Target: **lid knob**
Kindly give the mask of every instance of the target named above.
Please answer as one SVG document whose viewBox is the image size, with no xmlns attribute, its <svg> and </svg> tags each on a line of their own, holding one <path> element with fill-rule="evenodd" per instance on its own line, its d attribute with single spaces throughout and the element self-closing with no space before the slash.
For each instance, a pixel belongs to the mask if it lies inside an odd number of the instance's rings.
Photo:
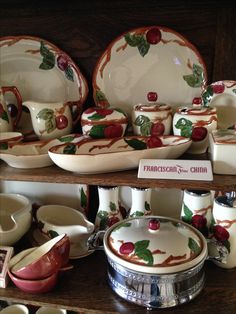
<svg viewBox="0 0 236 314">
<path fill-rule="evenodd" d="M 156 92 L 148 92 L 147 97 L 148 101 L 151 102 L 156 102 L 158 98 L 158 96 Z"/>
<path fill-rule="evenodd" d="M 148 227 L 150 231 L 158 231 L 160 228 L 160 221 L 158 219 L 152 218 L 154 219 L 150 219 L 148 225 Z"/>
</svg>

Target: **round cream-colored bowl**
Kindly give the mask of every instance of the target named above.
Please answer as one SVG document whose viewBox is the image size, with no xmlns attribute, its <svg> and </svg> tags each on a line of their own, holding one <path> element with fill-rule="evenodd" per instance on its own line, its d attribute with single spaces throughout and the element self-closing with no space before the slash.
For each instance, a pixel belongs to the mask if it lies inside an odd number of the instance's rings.
<svg viewBox="0 0 236 314">
<path fill-rule="evenodd" d="M 18 194 L 10 193 L 0 193 L 0 245 L 7 246 L 15 244 L 29 229 L 31 225 L 32 218 L 32 214 L 31 209 L 32 209 L 30 200 L 26 197 L 22 195 Z"/>
</svg>

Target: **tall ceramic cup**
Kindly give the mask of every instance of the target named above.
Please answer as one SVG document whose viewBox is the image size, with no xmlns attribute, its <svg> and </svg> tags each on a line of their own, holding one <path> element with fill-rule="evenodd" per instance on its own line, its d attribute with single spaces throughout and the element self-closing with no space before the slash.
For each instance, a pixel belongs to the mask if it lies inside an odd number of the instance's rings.
<svg viewBox="0 0 236 314">
<path fill-rule="evenodd" d="M 230 269 L 236 267 L 236 206 L 235 202 L 230 205 L 227 196 L 220 196 L 215 198 L 213 208 L 213 217 L 214 221 L 213 232 L 213 237 L 219 242 L 223 245 L 228 252 L 228 255 L 226 259 L 226 263 L 222 263 L 214 260 L 214 263 L 223 268 Z"/>
</svg>

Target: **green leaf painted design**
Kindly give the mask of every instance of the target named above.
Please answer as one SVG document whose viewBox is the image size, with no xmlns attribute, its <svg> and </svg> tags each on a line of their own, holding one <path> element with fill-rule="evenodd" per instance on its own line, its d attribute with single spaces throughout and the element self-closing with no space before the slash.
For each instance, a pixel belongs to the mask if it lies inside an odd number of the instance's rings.
<svg viewBox="0 0 236 314">
<path fill-rule="evenodd" d="M 106 211 L 99 211 L 97 214 L 97 216 L 101 219 L 106 218 L 104 217 L 108 217 L 108 212 Z"/>
<path fill-rule="evenodd" d="M 76 145 L 72 144 L 69 144 L 65 146 L 63 150 L 63 153 L 66 154 L 75 154 L 76 150 Z"/>
<path fill-rule="evenodd" d="M 201 251 L 201 249 L 197 242 L 192 238 L 189 238 L 188 245 L 188 246 L 192 252 L 196 253 L 194 254 L 199 254 Z"/>
<path fill-rule="evenodd" d="M 189 207 L 185 205 L 187 204 L 184 204 L 183 213 L 184 211 L 184 216 L 182 216 L 182 220 L 187 223 L 190 223 L 192 219 L 193 214 L 192 211 L 188 208 Z"/>
<path fill-rule="evenodd" d="M 144 213 L 140 211 L 136 211 L 129 216 L 131 217 L 139 217 L 144 216 Z"/>
<path fill-rule="evenodd" d="M 52 230 L 49 230 L 48 233 L 50 237 L 50 238 L 54 238 L 59 235 L 56 231 Z"/>
<path fill-rule="evenodd" d="M 148 265 L 153 265 L 153 257 L 151 251 L 146 248 L 149 246 L 150 241 L 148 240 L 140 240 L 142 241 L 137 241 L 135 244 L 135 253 L 138 257 L 147 262 Z"/>
<path fill-rule="evenodd" d="M 96 93 L 96 99 L 98 102 L 101 101 L 107 101 L 107 103 L 108 103 L 107 99 L 105 95 L 101 90 L 97 90 Z"/>
<path fill-rule="evenodd" d="M 40 119 L 47 120 L 52 119 L 54 116 L 54 111 L 51 109 L 45 108 L 41 110 L 40 110 L 38 114 L 36 115 L 36 119 Z"/>
<path fill-rule="evenodd" d="M 0 150 L 7 150 L 8 148 L 8 143 L 6 142 L 4 142 L 0 144 Z"/>
<path fill-rule="evenodd" d="M 236 93 L 236 89 L 233 89 L 232 91 L 235 95 Z"/>
<path fill-rule="evenodd" d="M 143 115 L 140 115 L 135 119 L 134 124 L 138 126 L 141 126 L 146 123 L 150 121 L 151 120 L 147 117 Z"/>
<path fill-rule="evenodd" d="M 1 119 L 7 121 L 5 122 L 9 123 L 9 118 L 7 113 L 5 110 L 2 112 Z"/>
<path fill-rule="evenodd" d="M 84 188 L 81 188 L 80 193 L 80 199 L 81 207 L 83 208 L 87 208 L 87 196 L 84 190 Z"/>
<path fill-rule="evenodd" d="M 93 120 L 99 120 L 104 119 L 104 115 L 99 114 L 97 113 L 94 114 L 88 117 L 88 119 Z"/>
<path fill-rule="evenodd" d="M 125 142 L 130 146 L 136 150 L 142 150 L 147 148 L 147 147 L 146 143 L 140 140 L 136 139 L 134 139 L 128 140 L 124 138 Z"/>
<path fill-rule="evenodd" d="M 152 122 L 148 122 L 146 123 L 142 125 L 141 124 L 140 131 L 141 135 L 146 136 L 152 135 L 151 134 L 151 129 L 153 124 Z"/>
<path fill-rule="evenodd" d="M 128 45 L 132 47 L 137 47 L 140 54 L 143 58 L 148 52 L 150 47 L 150 45 L 146 40 L 144 36 L 139 34 L 131 34 L 129 33 L 124 35 L 124 38 Z"/>
<path fill-rule="evenodd" d="M 75 138 L 75 136 L 64 136 L 64 137 L 57 139 L 61 142 L 72 142 Z"/>
<path fill-rule="evenodd" d="M 145 210 L 147 211 L 151 211 L 151 209 L 150 205 L 146 200 L 145 203 Z"/>
<path fill-rule="evenodd" d="M 127 117 L 127 113 L 125 112 L 120 108 L 115 108 L 114 111 L 122 113 L 125 117 Z"/>
<path fill-rule="evenodd" d="M 49 133 L 53 132 L 56 128 L 56 122 L 55 118 L 51 118 L 53 119 L 49 119 L 45 121 L 45 126 L 47 133 Z"/>
<path fill-rule="evenodd" d="M 55 65 L 55 57 L 53 53 L 44 45 L 43 41 L 41 41 L 40 46 L 40 54 L 42 55 L 43 59 L 42 63 L 40 64 L 39 68 L 44 70 L 48 70 L 52 69 Z"/>
<path fill-rule="evenodd" d="M 185 118 L 180 118 L 175 125 L 176 128 L 181 130 L 180 135 L 184 137 L 191 137 L 192 131 L 192 122 L 189 120 Z"/>
<path fill-rule="evenodd" d="M 150 241 L 148 240 L 140 240 L 142 241 L 137 241 L 135 244 L 135 253 L 140 250 L 147 249 L 147 248 L 149 245 Z"/>
<path fill-rule="evenodd" d="M 65 71 L 65 75 L 67 79 L 73 82 L 74 82 L 74 74 L 73 70 L 71 66 L 69 66 L 65 69 L 64 73 Z"/>
<path fill-rule="evenodd" d="M 116 204 L 114 202 L 110 202 L 109 207 L 112 212 L 115 212 L 117 209 Z"/>
<path fill-rule="evenodd" d="M 202 94 L 203 105 L 207 107 L 209 104 L 213 96 L 214 92 L 213 93 L 213 88 L 210 86 L 208 86 L 206 91 Z"/>
<path fill-rule="evenodd" d="M 122 223 L 120 224 L 116 227 L 115 227 L 113 231 L 116 231 L 124 227 L 126 228 L 131 226 L 133 224 L 129 223 Z"/>
<path fill-rule="evenodd" d="M 103 138 L 104 136 L 104 131 L 106 127 L 105 125 L 94 125 L 90 130 L 89 135 L 94 138 Z"/>
<path fill-rule="evenodd" d="M 193 73 L 189 75 L 184 75 L 183 78 L 187 83 L 189 86 L 194 88 L 201 87 L 202 84 L 204 80 L 203 70 L 201 66 L 194 64 L 193 65 Z"/>
</svg>

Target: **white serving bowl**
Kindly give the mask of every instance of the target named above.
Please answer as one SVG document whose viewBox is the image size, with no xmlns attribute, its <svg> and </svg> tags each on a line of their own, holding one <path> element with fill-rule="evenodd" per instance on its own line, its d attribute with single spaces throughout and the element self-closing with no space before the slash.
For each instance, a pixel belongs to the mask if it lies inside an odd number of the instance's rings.
<svg viewBox="0 0 236 314">
<path fill-rule="evenodd" d="M 31 225 L 32 218 L 31 207 L 31 203 L 29 199 L 22 195 L 18 194 L 4 193 L 0 193 L 0 243 L 1 246 L 8 246 L 12 245 L 18 241 L 29 229 Z"/>
</svg>

